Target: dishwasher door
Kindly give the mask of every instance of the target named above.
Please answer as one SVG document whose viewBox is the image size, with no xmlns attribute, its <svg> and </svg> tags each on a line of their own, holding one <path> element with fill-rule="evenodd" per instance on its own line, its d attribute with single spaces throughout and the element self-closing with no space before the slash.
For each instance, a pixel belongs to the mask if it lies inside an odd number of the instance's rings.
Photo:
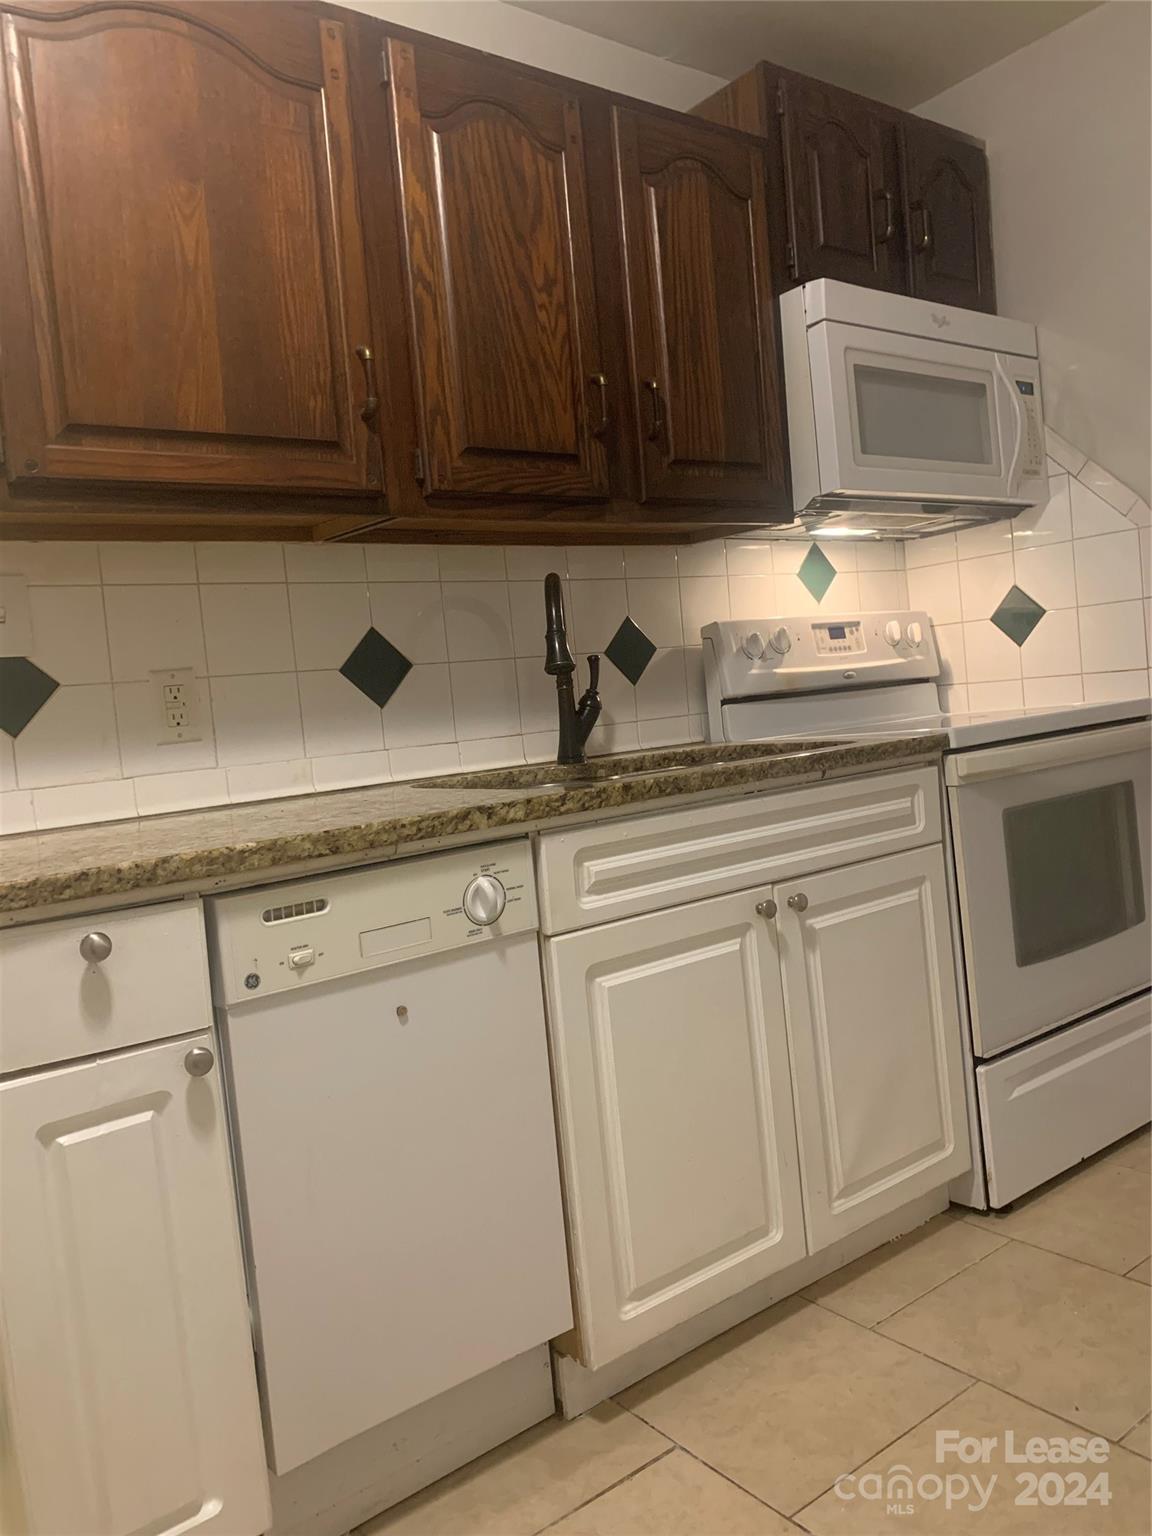
<svg viewBox="0 0 1152 1536">
<path fill-rule="evenodd" d="M 223 1015 L 266 1419 L 273 1469 L 284 1472 L 567 1329 L 572 1319 L 537 941 L 532 931 L 415 959 L 233 1007 Z"/>
</svg>

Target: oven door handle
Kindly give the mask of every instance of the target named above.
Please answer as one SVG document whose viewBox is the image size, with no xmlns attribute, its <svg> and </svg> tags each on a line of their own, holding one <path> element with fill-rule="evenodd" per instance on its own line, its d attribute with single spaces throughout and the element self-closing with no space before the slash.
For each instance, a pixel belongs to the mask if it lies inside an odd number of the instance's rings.
<svg viewBox="0 0 1152 1536">
<path fill-rule="evenodd" d="M 1075 734 L 1026 742 L 949 756 L 945 764 L 945 778 L 948 785 L 959 786 L 1049 768 L 1102 759 L 1121 754 L 1147 750 L 1151 741 L 1149 722 L 1139 722 L 1102 730 L 1088 730 Z"/>
</svg>

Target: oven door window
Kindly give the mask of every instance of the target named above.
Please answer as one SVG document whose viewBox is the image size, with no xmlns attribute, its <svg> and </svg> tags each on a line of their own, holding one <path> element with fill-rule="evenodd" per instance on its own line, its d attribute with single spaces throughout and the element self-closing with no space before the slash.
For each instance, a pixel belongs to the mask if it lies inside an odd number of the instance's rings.
<svg viewBox="0 0 1152 1536">
<path fill-rule="evenodd" d="M 1025 968 L 1090 946 L 1143 923 L 1145 914 L 1135 787 L 1129 780 L 1008 808 L 1003 812 L 1003 830 L 1009 882 L 1010 903 L 1017 965 Z"/>
<path fill-rule="evenodd" d="M 999 473 L 999 443 L 994 417 L 995 380 L 989 371 L 849 352 L 850 403 L 857 461 L 866 465 L 912 468 L 928 465 L 972 473 Z"/>
</svg>

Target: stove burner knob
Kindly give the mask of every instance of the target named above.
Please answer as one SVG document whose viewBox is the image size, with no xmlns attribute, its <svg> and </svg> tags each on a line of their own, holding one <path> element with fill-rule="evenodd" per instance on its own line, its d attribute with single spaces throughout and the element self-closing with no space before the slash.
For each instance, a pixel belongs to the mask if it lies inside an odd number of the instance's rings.
<svg viewBox="0 0 1152 1536">
<path fill-rule="evenodd" d="M 751 660 L 757 660 L 762 658 L 765 647 L 764 639 L 758 631 L 751 631 L 745 638 L 742 645 L 743 652 Z"/>
<path fill-rule="evenodd" d="M 507 898 L 505 888 L 496 877 L 488 875 L 478 875 L 470 881 L 463 895 L 462 906 L 469 921 L 477 927 L 489 926 L 497 921 L 504 911 Z"/>
<path fill-rule="evenodd" d="M 897 620 L 893 619 L 887 622 L 884 628 L 884 637 L 888 644 L 894 647 L 898 645 L 902 637 L 902 632 L 900 624 Z"/>
<path fill-rule="evenodd" d="M 769 644 L 774 651 L 781 655 L 787 654 L 792 644 L 790 635 L 786 627 L 781 626 L 772 633 L 769 639 Z"/>
<path fill-rule="evenodd" d="M 913 647 L 919 647 L 923 641 L 923 632 L 922 627 L 919 623 L 914 621 L 908 625 L 905 633 L 908 644 Z"/>
</svg>

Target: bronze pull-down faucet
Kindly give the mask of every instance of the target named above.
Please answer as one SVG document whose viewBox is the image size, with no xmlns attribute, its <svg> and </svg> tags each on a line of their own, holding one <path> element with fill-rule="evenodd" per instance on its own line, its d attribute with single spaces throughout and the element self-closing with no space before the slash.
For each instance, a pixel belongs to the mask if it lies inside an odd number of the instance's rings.
<svg viewBox="0 0 1152 1536">
<path fill-rule="evenodd" d="M 585 743 L 601 712 L 602 704 L 598 690 L 600 655 L 588 655 L 589 685 L 577 704 L 575 699 L 573 679 L 577 667 L 568 644 L 562 588 L 558 573 L 549 573 L 545 578 L 546 634 L 545 672 L 556 678 L 559 725 L 557 764 L 582 764 L 585 760 Z"/>
</svg>

